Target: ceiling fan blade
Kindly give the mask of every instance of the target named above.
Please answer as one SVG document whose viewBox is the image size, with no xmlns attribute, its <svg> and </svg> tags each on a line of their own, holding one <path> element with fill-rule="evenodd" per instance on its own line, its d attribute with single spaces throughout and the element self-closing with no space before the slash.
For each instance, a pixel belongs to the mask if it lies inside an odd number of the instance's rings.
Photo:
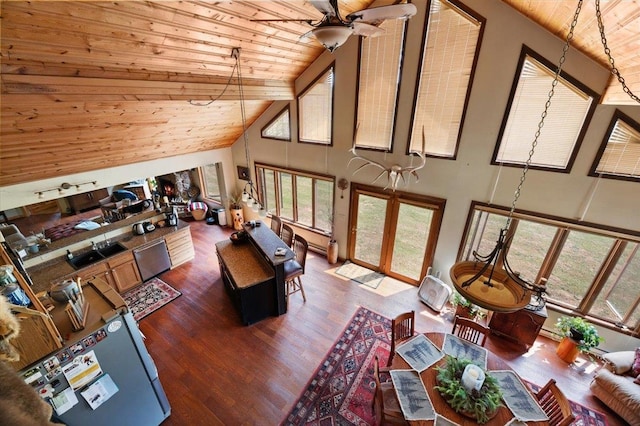
<svg viewBox="0 0 640 426">
<path fill-rule="evenodd" d="M 367 23 L 359 22 L 355 22 L 351 25 L 353 25 L 353 34 L 361 36 L 370 37 L 374 37 L 382 35 L 385 33 L 385 30 L 373 25 Z"/>
<path fill-rule="evenodd" d="M 349 22 L 362 22 L 374 25 L 378 25 L 387 19 L 407 19 L 416 14 L 417 10 L 416 5 L 409 3 L 404 4 L 400 4 L 377 7 L 361 10 L 347 15 L 346 20 Z"/>
<path fill-rule="evenodd" d="M 318 10 L 322 13 L 331 17 L 337 16 L 336 15 L 336 11 L 330 0 L 310 0 L 310 3 Z"/>
<path fill-rule="evenodd" d="M 310 25 L 313 25 L 314 20 L 312 19 L 250 19 L 251 22 L 302 22 L 306 23 Z"/>
</svg>

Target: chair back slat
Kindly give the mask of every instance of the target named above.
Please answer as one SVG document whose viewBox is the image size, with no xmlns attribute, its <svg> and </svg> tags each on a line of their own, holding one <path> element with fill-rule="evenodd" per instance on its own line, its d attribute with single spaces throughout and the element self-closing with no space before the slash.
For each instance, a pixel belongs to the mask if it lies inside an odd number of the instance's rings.
<svg viewBox="0 0 640 426">
<path fill-rule="evenodd" d="M 455 317 L 452 334 L 456 335 L 461 338 L 484 347 L 487 336 L 489 332 L 489 328 L 472 320 L 458 316 Z"/>
<path fill-rule="evenodd" d="M 399 315 L 392 319 L 392 327 L 391 346 L 389 358 L 387 366 L 391 366 L 395 352 L 396 345 L 412 337 L 415 332 L 415 311 L 411 311 Z"/>
<path fill-rule="evenodd" d="M 541 407 L 549 418 L 549 424 L 553 426 L 567 426 L 571 424 L 575 418 L 567 398 L 558 387 L 554 379 L 552 379 L 536 393 L 536 397 Z"/>
</svg>

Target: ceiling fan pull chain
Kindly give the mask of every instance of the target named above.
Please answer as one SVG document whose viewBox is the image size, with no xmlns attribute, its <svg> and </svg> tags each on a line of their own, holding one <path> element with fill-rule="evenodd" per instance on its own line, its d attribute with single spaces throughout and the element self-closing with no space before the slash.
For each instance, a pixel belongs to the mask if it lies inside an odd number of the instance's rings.
<svg viewBox="0 0 640 426">
<path fill-rule="evenodd" d="M 630 88 L 626 84 L 625 80 L 615 65 L 615 62 L 607 43 L 600 7 L 600 0 L 595 0 L 596 14 L 599 29 L 602 43 L 604 48 L 604 51 L 608 58 L 608 60 L 611 66 L 611 73 L 615 75 L 622 86 L 624 92 L 632 99 L 639 103 L 640 103 L 640 98 L 632 92 Z"/>
</svg>

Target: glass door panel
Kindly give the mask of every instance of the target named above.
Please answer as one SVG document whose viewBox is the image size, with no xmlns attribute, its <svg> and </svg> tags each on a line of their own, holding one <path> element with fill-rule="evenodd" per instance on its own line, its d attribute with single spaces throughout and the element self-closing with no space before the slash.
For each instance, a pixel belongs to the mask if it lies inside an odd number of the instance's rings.
<svg viewBox="0 0 640 426">
<path fill-rule="evenodd" d="M 387 199 L 361 194 L 357 194 L 357 205 L 358 207 L 355 226 L 355 247 L 353 255 L 353 259 L 366 263 L 369 267 L 377 270 L 380 264 L 381 252 L 383 245 L 383 241 L 387 203 Z"/>
<path fill-rule="evenodd" d="M 433 211 L 424 207 L 400 202 L 397 218 L 395 235 L 392 254 L 390 273 L 394 273 L 411 279 L 417 281 L 421 280 L 427 245 L 430 233 L 430 228 L 432 221 Z"/>
</svg>

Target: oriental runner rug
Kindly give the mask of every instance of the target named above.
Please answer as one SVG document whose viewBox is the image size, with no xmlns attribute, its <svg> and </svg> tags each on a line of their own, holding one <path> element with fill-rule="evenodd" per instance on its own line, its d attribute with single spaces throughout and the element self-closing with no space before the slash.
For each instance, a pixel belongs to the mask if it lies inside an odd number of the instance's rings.
<svg viewBox="0 0 640 426">
<path fill-rule="evenodd" d="M 377 355 L 381 365 L 386 365 L 390 349 L 391 320 L 360 306 L 338 340 L 317 369 L 303 391 L 300 397 L 281 425 L 305 425 L 310 426 L 339 425 L 354 425 L 363 426 L 375 424 L 372 407 L 374 385 L 373 374 L 373 362 Z M 607 426 L 608 424 L 604 414 L 577 403 L 569 401 L 576 418 L 572 426 Z M 540 387 L 525 381 L 535 391 Z"/>
<path fill-rule="evenodd" d="M 164 306 L 181 295 L 180 292 L 158 278 L 153 278 L 139 286 L 123 294 L 122 296 L 133 315 L 135 320 L 138 321 Z"/>
</svg>

